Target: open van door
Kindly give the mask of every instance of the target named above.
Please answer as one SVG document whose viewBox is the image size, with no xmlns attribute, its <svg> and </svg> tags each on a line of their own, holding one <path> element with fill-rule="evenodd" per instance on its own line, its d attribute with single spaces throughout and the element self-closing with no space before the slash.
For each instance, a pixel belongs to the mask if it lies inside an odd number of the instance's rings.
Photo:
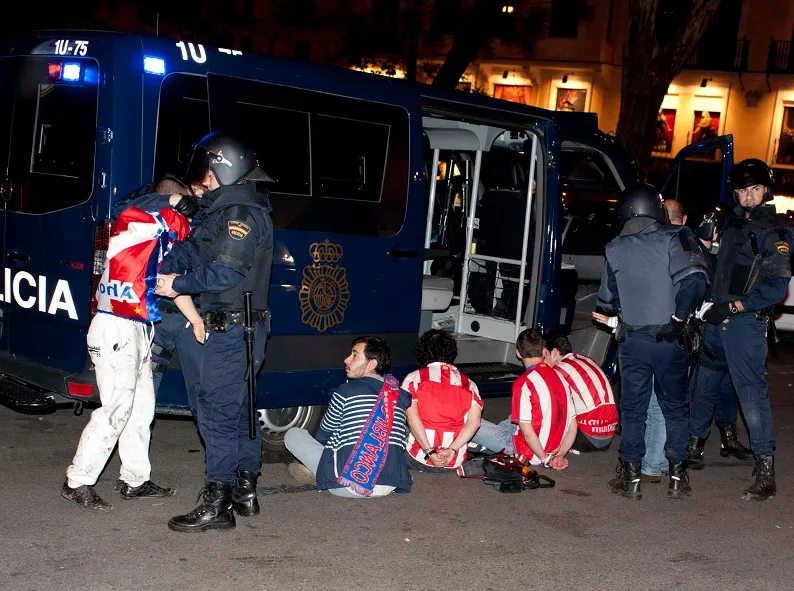
<svg viewBox="0 0 794 591">
<path fill-rule="evenodd" d="M 712 210 L 719 205 L 731 205 L 732 199 L 727 185 L 728 175 L 734 163 L 733 136 L 730 134 L 694 143 L 680 150 L 673 160 L 663 181 L 659 186 L 659 190 L 666 199 L 675 199 L 681 202 L 690 224 L 697 224 L 704 214 Z"/>
</svg>

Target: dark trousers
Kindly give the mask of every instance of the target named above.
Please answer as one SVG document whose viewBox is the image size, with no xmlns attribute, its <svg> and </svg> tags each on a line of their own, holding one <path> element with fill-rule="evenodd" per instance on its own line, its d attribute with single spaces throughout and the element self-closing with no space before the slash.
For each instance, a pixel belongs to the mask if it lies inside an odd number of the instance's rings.
<svg viewBox="0 0 794 591">
<path fill-rule="evenodd" d="M 715 326 L 707 324 L 704 335 L 704 344 L 718 356 L 726 359 L 726 369 L 721 371 L 706 367 L 701 363 L 698 375 L 698 395 L 710 400 L 718 397 L 726 382 L 730 383 L 735 391 L 748 427 L 751 450 L 758 455 L 774 455 L 776 446 L 773 428 L 768 385 L 765 378 L 765 365 L 767 353 L 766 321 L 757 319 L 754 314 L 740 314 L 730 319 L 728 323 Z"/>
<path fill-rule="evenodd" d="M 709 435 L 712 418 L 714 418 L 718 427 L 736 427 L 738 415 L 738 399 L 728 373 L 727 366 L 724 356 L 718 357 L 705 342 L 704 343 L 711 355 L 701 350 L 698 362 L 692 369 L 690 380 L 690 436 L 706 439 Z"/>
<path fill-rule="evenodd" d="M 249 439 L 248 415 L 247 358 L 243 327 L 237 324 L 225 332 L 210 331 L 204 345 L 189 346 L 187 366 L 183 362 L 183 371 L 197 371 L 199 376 L 197 398 L 197 418 L 199 431 L 205 443 L 207 480 L 231 483 L 235 482 L 238 470 L 259 471 L 261 464 L 261 427 L 256 420 L 256 440 Z M 257 372 L 263 363 L 267 336 L 265 323 L 257 322 L 254 361 Z"/>
<path fill-rule="evenodd" d="M 181 313 L 169 313 L 161 311 L 162 321 L 156 325 L 153 343 L 169 353 L 177 352 L 179 357 L 188 397 L 188 405 L 195 418 L 197 411 L 196 404 L 197 394 L 199 387 L 199 367 L 196 363 L 190 364 L 191 357 L 195 357 L 195 352 L 192 356 L 190 351 L 195 348 L 200 351 L 200 345 L 196 342 L 191 326 L 186 327 L 187 321 Z M 161 368 L 153 373 L 154 390 L 156 396 L 164 375 L 165 369 Z M 168 365 L 170 357 L 161 357 L 153 350 L 151 359 L 158 364 Z"/>
<path fill-rule="evenodd" d="M 651 391 L 655 392 L 666 423 L 665 455 L 671 462 L 678 462 L 688 458 L 689 409 L 687 393 L 688 355 L 675 343 L 657 342 L 654 335 L 637 332 L 629 332 L 619 347 L 619 358 L 621 377 L 621 422 L 622 430 L 619 451 L 619 458 L 625 462 L 640 463 L 645 453 L 644 432 Z"/>
</svg>

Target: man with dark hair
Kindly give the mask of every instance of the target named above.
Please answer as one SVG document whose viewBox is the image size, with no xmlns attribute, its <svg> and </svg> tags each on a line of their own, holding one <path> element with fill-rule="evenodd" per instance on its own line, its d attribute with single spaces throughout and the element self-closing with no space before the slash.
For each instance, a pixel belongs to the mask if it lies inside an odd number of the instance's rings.
<svg viewBox="0 0 794 591">
<path fill-rule="evenodd" d="M 561 470 L 567 468 L 568 462 L 565 456 L 574 442 L 577 431 L 573 402 L 567 384 L 554 370 L 543 362 L 543 351 L 546 344 L 541 334 L 536 329 L 526 329 L 517 337 L 516 354 L 527 371 L 513 383 L 512 415 L 497 425 L 484 420 L 473 441 L 493 451 L 502 451 L 534 464 Z"/>
<path fill-rule="evenodd" d="M 567 337 L 560 333 L 553 332 L 546 335 L 546 346 L 543 352 L 544 362 L 555 370 L 569 386 L 572 396 L 578 428 L 578 433 L 573 448 L 579 451 L 607 450 L 615 433 L 618 417 L 614 398 L 608 378 L 595 361 L 588 356 L 574 353 Z"/>
<path fill-rule="evenodd" d="M 471 381 L 453 365 L 457 355 L 457 345 L 455 339 L 446 331 L 433 329 L 424 333 L 417 342 L 416 355 L 419 368 L 404 379 L 402 387 L 412 395 L 412 403 L 406 412 L 410 433 L 407 443 L 407 459 L 410 468 L 425 472 L 447 472 L 458 469 L 466 459 L 468 443 L 480 426 L 483 403 L 475 383 Z"/>
<path fill-rule="evenodd" d="M 344 361 L 348 381 L 339 386 L 333 394 L 315 439 L 307 430 L 295 427 L 285 434 L 285 446 L 301 463 L 290 464 L 289 471 L 301 483 L 316 478 L 317 487 L 336 496 L 350 498 L 364 498 L 384 496 L 394 492 L 409 493 L 412 482 L 405 458 L 405 442 L 408 435 L 405 410 L 411 403 L 410 395 L 399 387 L 399 382 L 387 373 L 391 365 L 391 350 L 384 339 L 370 336 L 354 338 L 349 356 Z"/>
</svg>

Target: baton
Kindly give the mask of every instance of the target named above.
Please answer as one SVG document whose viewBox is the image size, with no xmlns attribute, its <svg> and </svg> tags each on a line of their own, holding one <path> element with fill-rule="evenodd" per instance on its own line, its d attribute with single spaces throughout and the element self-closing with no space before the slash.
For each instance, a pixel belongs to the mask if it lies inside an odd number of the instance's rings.
<svg viewBox="0 0 794 591">
<path fill-rule="evenodd" d="M 252 291 L 247 291 L 243 293 L 244 299 L 244 339 L 246 344 L 247 362 L 248 367 L 247 372 L 248 395 L 249 409 L 249 437 L 252 441 L 256 439 L 256 423 L 257 419 L 256 400 L 256 394 L 254 358 L 255 330 L 252 320 Z"/>
</svg>

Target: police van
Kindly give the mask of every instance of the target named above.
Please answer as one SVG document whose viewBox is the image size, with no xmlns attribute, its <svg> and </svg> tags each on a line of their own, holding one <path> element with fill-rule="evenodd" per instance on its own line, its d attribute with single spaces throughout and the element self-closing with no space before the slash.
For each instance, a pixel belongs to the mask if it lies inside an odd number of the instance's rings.
<svg viewBox="0 0 794 591">
<path fill-rule="evenodd" d="M 333 388 L 345 379 L 342 364 L 354 335 L 377 334 L 387 338 L 393 350 L 394 373 L 400 377 L 415 367 L 414 348 L 419 333 L 434 326 L 452 331 L 459 342 L 458 365 L 476 381 L 484 394 L 505 392 L 522 370 L 514 356 L 514 338 L 526 327 L 567 332 L 577 350 L 591 355 L 609 369 L 616 362 L 609 335 L 590 321 L 603 263 L 603 246 L 619 230 L 614 222 L 618 193 L 637 182 L 637 175 L 592 114 L 562 113 L 367 74 L 186 42 L 105 32 L 48 31 L 0 41 L 0 196 L 0 234 L 3 276 L 0 292 L 0 400 L 24 412 L 49 412 L 64 403 L 98 402 L 98 392 L 85 344 L 96 288 L 107 245 L 111 205 L 131 191 L 168 173 L 179 173 L 192 144 L 211 130 L 226 130 L 249 142 L 269 176 L 276 245 L 270 295 L 272 330 L 257 387 L 264 452 L 282 452 L 284 431 L 293 426 L 316 427 Z M 159 413 L 187 414 L 186 392 L 175 354 L 157 397 Z M 688 147 L 678 158 L 712 158 L 723 182 L 733 161 L 730 136 Z"/>
</svg>

